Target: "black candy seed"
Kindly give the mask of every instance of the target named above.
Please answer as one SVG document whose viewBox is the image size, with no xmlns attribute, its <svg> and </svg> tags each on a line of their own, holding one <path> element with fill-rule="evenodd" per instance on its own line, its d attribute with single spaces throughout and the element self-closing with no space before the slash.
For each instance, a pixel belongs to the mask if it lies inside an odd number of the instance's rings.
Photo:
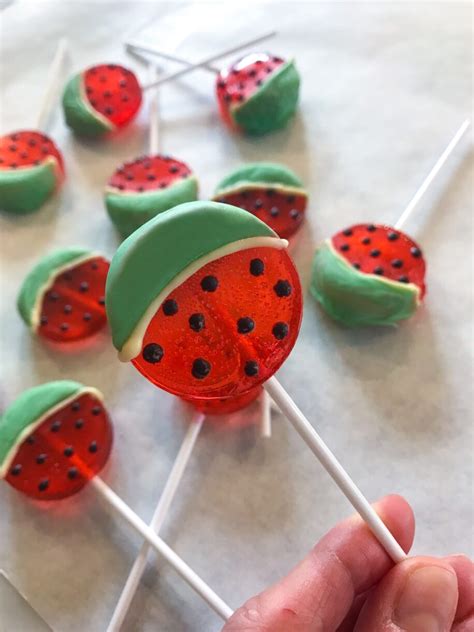
<svg viewBox="0 0 474 632">
<path fill-rule="evenodd" d="M 82 419 L 77 419 L 75 423 L 75 428 L 78 429 L 82 429 L 84 425 L 84 420 Z"/>
<path fill-rule="evenodd" d="M 197 379 L 203 379 L 210 373 L 211 367 L 209 362 L 202 358 L 198 358 L 193 362 L 192 371 L 192 375 Z"/>
<path fill-rule="evenodd" d="M 59 421 L 55 421 L 51 426 L 50 430 L 52 431 L 50 432 L 59 432 L 59 431 L 61 427 L 61 422 Z"/>
<path fill-rule="evenodd" d="M 30 436 L 26 439 L 26 443 L 30 444 L 28 445 L 33 445 L 35 442 L 35 440 L 34 436 Z"/>
<path fill-rule="evenodd" d="M 274 290 L 277 296 L 281 298 L 290 296 L 292 292 L 292 288 L 290 284 L 287 280 L 279 280 L 274 286 Z"/>
<path fill-rule="evenodd" d="M 383 268 L 381 266 L 377 266 L 374 270 L 374 274 L 379 275 L 383 275 Z"/>
<path fill-rule="evenodd" d="M 255 324 L 253 320 L 249 317 L 243 317 L 238 319 L 237 323 L 237 327 L 238 333 L 242 334 L 246 334 L 251 332 L 255 329 Z"/>
<path fill-rule="evenodd" d="M 345 252 L 348 251 L 349 251 L 350 247 L 348 244 L 343 244 L 340 248 L 340 250 Z"/>
<path fill-rule="evenodd" d="M 64 306 L 63 310 L 65 314 L 70 314 L 72 311 L 72 306 L 68 304 Z"/>
<path fill-rule="evenodd" d="M 172 299 L 167 299 L 163 304 L 163 313 L 167 316 L 171 316 L 175 315 L 178 311 L 178 305 L 176 301 Z"/>
<path fill-rule="evenodd" d="M 290 204 L 294 203 L 295 199 L 296 199 L 294 195 L 289 195 L 287 198 L 287 202 Z"/>
<path fill-rule="evenodd" d="M 169 168 L 169 172 L 173 174 L 177 173 L 179 170 L 180 169 L 176 166 L 174 165 Z"/>
<path fill-rule="evenodd" d="M 60 330 L 64 332 L 68 331 L 69 329 L 69 325 L 66 323 L 62 323 L 60 326 Z"/>
<path fill-rule="evenodd" d="M 83 281 L 80 285 L 79 287 L 79 291 L 83 293 L 88 291 L 89 287 L 89 285 L 87 282 Z"/>
<path fill-rule="evenodd" d="M 258 199 L 257 199 L 254 204 L 254 208 L 257 210 L 261 209 L 263 206 L 263 204 L 262 200 Z"/>
<path fill-rule="evenodd" d="M 204 291 L 209 292 L 214 292 L 217 288 L 219 284 L 218 279 L 214 276 L 209 275 L 209 276 L 204 277 L 201 281 L 201 287 Z"/>
<path fill-rule="evenodd" d="M 50 292 L 49 295 L 49 299 L 54 302 L 54 301 L 58 300 L 59 296 L 60 295 L 56 292 Z"/>
<path fill-rule="evenodd" d="M 145 361 L 154 364 L 160 362 L 164 354 L 164 350 L 159 344 L 155 343 L 147 344 L 143 350 L 142 355 Z"/>
<path fill-rule="evenodd" d="M 254 360 L 250 360 L 245 363 L 244 370 L 245 374 L 249 377 L 254 377 L 258 375 L 259 371 L 259 366 L 257 361 Z"/>
<path fill-rule="evenodd" d="M 259 276 L 263 275 L 265 270 L 265 266 L 264 262 L 260 259 L 259 258 L 255 258 L 250 261 L 250 274 L 254 276 Z"/>
<path fill-rule="evenodd" d="M 77 468 L 73 467 L 72 467 L 70 468 L 69 469 L 67 475 L 70 480 L 74 480 L 78 476 L 78 472 Z"/>
<path fill-rule="evenodd" d="M 274 206 L 270 209 L 270 214 L 272 217 L 276 217 L 279 215 L 280 211 L 278 207 Z"/>
<path fill-rule="evenodd" d="M 290 217 L 294 220 L 298 219 L 300 214 L 298 210 L 296 209 L 292 209 L 290 212 Z"/>
<path fill-rule="evenodd" d="M 398 239 L 399 238 L 399 234 L 394 232 L 389 232 L 387 236 L 388 240 L 390 241 L 394 241 Z"/>
<path fill-rule="evenodd" d="M 420 258 L 422 254 L 420 249 L 416 247 L 411 247 L 410 251 L 412 256 L 416 258 Z"/>
<path fill-rule="evenodd" d="M 113 113 L 113 108 L 112 108 L 109 106 L 104 109 L 105 114 L 110 115 Z"/>
<path fill-rule="evenodd" d="M 74 449 L 71 447 L 73 446 L 67 446 L 64 450 L 64 455 L 67 457 L 71 457 L 74 453 Z"/>
<path fill-rule="evenodd" d="M 375 258 L 379 256 L 380 256 L 380 250 L 376 249 L 372 249 L 374 250 L 371 250 L 370 255 L 371 257 Z"/>
<path fill-rule="evenodd" d="M 92 316 L 89 312 L 85 312 L 83 316 L 83 320 L 87 322 L 91 320 Z"/>
<path fill-rule="evenodd" d="M 355 269 L 359 270 L 361 266 L 360 265 L 359 263 L 354 263 L 352 264 Z"/>
<path fill-rule="evenodd" d="M 392 267 L 398 269 L 402 267 L 403 267 L 403 261 L 400 259 L 393 259 L 391 263 Z"/>
<path fill-rule="evenodd" d="M 43 326 L 48 324 L 48 320 L 45 316 L 41 317 L 40 324 L 43 325 Z"/>
<path fill-rule="evenodd" d="M 49 485 L 49 480 L 47 479 L 42 479 L 38 485 L 38 490 L 41 491 L 45 491 L 48 489 Z"/>
<path fill-rule="evenodd" d="M 22 470 L 22 466 L 19 464 L 15 464 L 10 471 L 11 475 L 15 476 L 19 476 Z"/>
<path fill-rule="evenodd" d="M 376 230 L 376 226 L 372 224 L 368 224 L 366 228 L 368 232 L 375 232 Z"/>
<path fill-rule="evenodd" d="M 199 313 L 195 313 L 190 316 L 189 320 L 189 324 L 191 329 L 196 332 L 200 332 L 205 326 L 205 319 L 203 314 Z"/>
<path fill-rule="evenodd" d="M 352 236 L 353 232 L 350 228 L 343 230 L 343 235 L 346 236 Z"/>
<path fill-rule="evenodd" d="M 102 408 L 99 406 L 94 406 L 91 411 L 92 415 L 97 416 L 102 412 Z"/>
<path fill-rule="evenodd" d="M 76 402 L 73 402 L 71 406 L 71 409 L 76 412 L 79 410 L 80 410 L 80 404 L 77 400 Z"/>
<path fill-rule="evenodd" d="M 283 340 L 288 334 L 289 328 L 287 324 L 283 322 L 276 322 L 272 329 L 273 336 L 278 340 Z"/>
<path fill-rule="evenodd" d="M 266 194 L 267 196 L 271 197 L 275 194 L 275 190 L 273 189 L 267 189 Z"/>
<path fill-rule="evenodd" d="M 88 449 L 90 453 L 96 453 L 98 450 L 97 442 L 96 441 L 92 441 Z"/>
<path fill-rule="evenodd" d="M 106 298 L 102 297 L 100 298 L 99 298 L 98 302 L 101 306 L 105 305 L 105 299 Z"/>
<path fill-rule="evenodd" d="M 36 458 L 36 463 L 41 465 L 42 464 L 46 461 L 47 455 L 43 453 L 41 454 L 39 454 Z"/>
<path fill-rule="evenodd" d="M 371 243 L 371 239 L 368 237 L 364 237 L 361 241 L 362 244 L 367 245 Z"/>
<path fill-rule="evenodd" d="M 403 276 L 398 277 L 398 281 L 404 283 L 408 283 L 409 281 L 408 277 L 405 275 L 401 275 Z"/>
<path fill-rule="evenodd" d="M 240 197 L 243 199 L 247 199 L 248 197 L 248 193 L 247 191 L 243 191 L 240 193 Z"/>
</svg>

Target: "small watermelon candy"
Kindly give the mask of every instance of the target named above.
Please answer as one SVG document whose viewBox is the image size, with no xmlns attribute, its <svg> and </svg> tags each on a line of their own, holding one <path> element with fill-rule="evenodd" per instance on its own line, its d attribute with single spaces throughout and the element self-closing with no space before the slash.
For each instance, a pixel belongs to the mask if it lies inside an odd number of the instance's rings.
<svg viewBox="0 0 474 632">
<path fill-rule="evenodd" d="M 64 178 L 64 164 L 62 155 L 53 141 L 43 133 L 33 130 L 21 130 L 0 137 L 0 210 L 11 213 L 24 214 L 38 210 L 58 188 Z"/>
<path fill-rule="evenodd" d="M 131 361 L 144 376 L 157 386 L 202 407 L 204 400 L 215 400 L 209 405 L 233 404 L 232 399 L 251 393 L 249 401 L 258 395 L 257 388 L 275 372 L 288 356 L 297 338 L 302 314 L 302 298 L 298 274 L 286 250 L 287 243 L 259 219 L 237 207 L 214 202 L 194 202 L 180 205 L 156 217 L 132 234 L 118 249 L 112 260 L 106 288 L 106 307 L 114 344 L 122 361 Z"/>
<path fill-rule="evenodd" d="M 220 113 L 224 122 L 233 130 L 256 136 L 283 128 L 294 115 L 297 107 L 299 94 L 300 78 L 293 61 L 285 61 L 281 58 L 264 53 L 253 53 L 244 57 L 227 69 L 222 70 L 217 76 L 216 90 Z"/>
<path fill-rule="evenodd" d="M 84 386 L 77 382 L 65 380 L 46 383 L 23 392 L 11 405 L 0 419 L 0 476 L 17 490 L 36 500 L 59 500 L 75 494 L 85 486 L 87 482 L 102 470 L 109 457 L 113 440 L 112 426 L 103 404 L 102 394 L 94 388 Z"/>
<path fill-rule="evenodd" d="M 140 107 L 142 100 L 142 90 L 134 73 L 125 67 L 115 64 L 103 64 L 91 67 L 77 74 L 70 79 L 65 88 L 62 101 L 66 123 L 76 135 L 90 137 L 101 137 L 126 125 L 134 118 Z"/>
<path fill-rule="evenodd" d="M 304 217 L 308 196 L 303 184 L 296 174 L 283 165 L 267 162 L 248 163 L 234 170 L 219 183 L 214 195 L 214 200 L 237 206 L 250 212 L 270 226 L 280 237 L 288 238 L 299 228 Z"/>
<path fill-rule="evenodd" d="M 186 164 L 174 158 L 164 155 L 142 156 L 133 161 L 125 163 L 118 168 L 109 180 L 105 190 L 105 202 L 108 213 L 113 223 L 124 239 L 139 227 L 157 215 L 181 203 L 192 201 L 196 200 L 198 193 L 198 180 Z"/>
<path fill-rule="evenodd" d="M 412 316 L 420 305 L 426 292 L 425 281 L 426 266 L 420 247 L 409 236 L 390 226 L 370 224 L 359 224 L 345 229 L 324 242 L 316 251 L 313 263 L 311 289 L 312 294 L 330 316 L 348 326 L 373 325 L 390 325 Z"/>
<path fill-rule="evenodd" d="M 60 343 L 66 343 L 85 339 L 93 335 L 106 325 L 105 301 L 105 286 L 109 263 L 103 256 L 87 249 L 76 247 L 71 247 L 52 252 L 41 259 L 28 274 L 21 287 L 17 301 L 17 306 L 21 317 L 32 331 L 42 337 Z"/>
</svg>

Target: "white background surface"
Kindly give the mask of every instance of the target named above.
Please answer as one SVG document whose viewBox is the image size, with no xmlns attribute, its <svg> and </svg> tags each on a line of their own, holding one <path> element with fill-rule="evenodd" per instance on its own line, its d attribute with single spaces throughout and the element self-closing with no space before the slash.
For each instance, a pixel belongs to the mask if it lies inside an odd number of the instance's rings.
<svg viewBox="0 0 474 632">
<path fill-rule="evenodd" d="M 254 2 L 244 9 L 250 35 L 276 25 L 282 33 L 267 49 L 296 58 L 303 78 L 300 113 L 287 130 L 259 140 L 232 137 L 217 121 L 212 77 L 201 71 L 162 91 L 163 149 L 188 162 L 200 176 L 202 197 L 209 196 L 218 180 L 242 161 L 265 159 L 284 162 L 301 174 L 311 193 L 310 215 L 293 250 L 306 289 L 312 255 L 316 242 L 349 224 L 367 220 L 394 222 L 471 107 L 472 8 L 469 3 L 273 3 L 257 13 Z M 472 513 L 472 136 L 468 135 L 406 228 L 422 244 L 427 258 L 429 291 L 424 308 L 397 329 L 344 330 L 326 318 L 308 295 L 301 334 L 295 349 L 278 376 L 371 500 L 393 491 L 404 494 L 414 506 L 418 522 L 415 553 L 473 552 Z M 18 286 L 33 263 L 51 248 L 81 243 L 112 254 L 118 242 L 102 206 L 101 189 L 115 165 L 146 150 L 147 107 L 134 124 L 109 143 L 76 141 L 67 131 L 57 110 L 49 130 L 64 151 L 69 176 L 61 196 L 27 219 L 1 217 L 1 366 L 0 395 L 2 409 L 25 388 L 50 379 L 74 378 L 102 389 L 115 424 L 116 444 L 105 479 L 144 518 L 149 521 L 185 430 L 186 414 L 170 396 L 153 388 L 129 365 L 119 364 L 106 332 L 83 352 L 59 352 L 32 338 L 13 308 Z M 275 417 L 273 439 L 263 443 L 254 427 L 234 428 L 241 418 L 206 425 L 162 535 L 233 607 L 287 572 L 331 525 L 351 509 L 284 418 Z M 0 488 L 0 565 L 57 632 L 104 631 L 141 542 L 138 537 L 104 508 L 89 489 L 70 500 L 43 508 L 31 503 L 4 484 Z M 71 39 L 72 61 L 68 72 L 95 63 L 127 60 L 120 46 L 124 37 L 147 22 L 149 42 L 170 46 L 177 36 L 170 23 L 159 22 L 178 5 L 135 2 L 17 2 L 2 13 L 1 78 L 1 133 L 33 125 L 56 42 L 63 33 Z M 126 622 L 126 631 L 209 631 L 221 629 L 219 620 L 171 570 L 150 564 Z M 237 35 L 214 16 L 216 5 L 200 4 L 210 34 L 182 43 L 195 58 L 246 35 L 244 26 Z M 128 60 L 145 78 L 143 68 Z"/>
</svg>

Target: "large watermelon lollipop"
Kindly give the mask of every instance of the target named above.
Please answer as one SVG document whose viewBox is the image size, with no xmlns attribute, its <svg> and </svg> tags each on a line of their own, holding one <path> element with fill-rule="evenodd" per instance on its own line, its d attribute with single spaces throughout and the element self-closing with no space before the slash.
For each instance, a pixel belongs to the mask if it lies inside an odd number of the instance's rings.
<svg viewBox="0 0 474 632">
<path fill-rule="evenodd" d="M 61 183 L 64 177 L 64 165 L 62 155 L 53 141 L 43 133 L 33 130 L 22 130 L 0 137 L 0 210 L 11 213 L 24 214 L 37 210 L 47 201 Z"/>
<path fill-rule="evenodd" d="M 87 69 L 73 76 L 66 85 L 63 95 L 63 106 L 66 123 L 78 136 L 95 137 L 100 137 L 126 125 L 132 120 L 139 110 L 142 100 L 142 90 L 134 73 L 125 67 L 115 64 L 101 64 Z"/>
<path fill-rule="evenodd" d="M 251 53 L 220 72 L 216 81 L 217 98 L 221 115 L 225 123 L 232 129 L 251 135 L 260 135 L 283 128 L 295 113 L 298 104 L 300 78 L 293 61 L 286 61 L 279 57 L 261 53 Z"/>
<path fill-rule="evenodd" d="M 101 254 L 82 248 L 72 247 L 52 252 L 41 259 L 26 277 L 20 289 L 17 304 L 20 315 L 33 332 L 44 338 L 57 342 L 64 343 L 86 339 L 106 325 L 105 302 L 105 283 L 110 263 Z"/>
<path fill-rule="evenodd" d="M 102 394 L 97 390 L 74 381 L 65 380 L 46 383 L 23 392 L 0 417 L 0 476 L 17 490 L 35 500 L 46 501 L 55 501 L 69 497 L 81 490 L 88 483 L 107 502 L 109 506 L 132 526 L 225 621 L 231 616 L 232 610 L 218 596 L 183 560 L 118 497 L 98 475 L 106 463 L 110 455 L 113 439 L 112 425 L 104 405 Z"/>
<path fill-rule="evenodd" d="M 242 208 L 250 212 L 270 226 L 280 237 L 288 237 L 296 231 L 303 220 L 307 202 L 307 193 L 297 175 L 283 165 L 267 162 L 260 162 L 247 164 L 234 170 L 218 184 L 214 196 L 215 201 L 224 202 Z"/>
<path fill-rule="evenodd" d="M 156 217 L 131 235 L 119 248 L 112 261 L 106 288 L 106 306 L 114 343 L 123 361 L 132 360 L 138 370 L 159 387 L 187 399 L 222 399 L 238 396 L 253 390 L 274 373 L 286 358 L 295 343 L 301 319 L 302 301 L 298 275 L 286 251 L 287 242 L 281 239 L 266 225 L 251 214 L 233 206 L 211 202 L 195 202 L 181 205 Z"/>
</svg>

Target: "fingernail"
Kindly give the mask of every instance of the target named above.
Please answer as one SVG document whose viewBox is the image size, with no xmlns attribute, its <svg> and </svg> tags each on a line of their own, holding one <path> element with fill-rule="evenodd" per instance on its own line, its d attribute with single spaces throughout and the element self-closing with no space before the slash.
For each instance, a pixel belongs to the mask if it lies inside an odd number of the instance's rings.
<svg viewBox="0 0 474 632">
<path fill-rule="evenodd" d="M 405 585 L 400 595 L 395 612 L 395 623 L 404 630 L 408 632 L 445 632 L 450 629 L 458 600 L 457 578 L 454 572 L 440 566 L 433 565 L 421 567 L 413 571 L 408 577 Z"/>
</svg>

